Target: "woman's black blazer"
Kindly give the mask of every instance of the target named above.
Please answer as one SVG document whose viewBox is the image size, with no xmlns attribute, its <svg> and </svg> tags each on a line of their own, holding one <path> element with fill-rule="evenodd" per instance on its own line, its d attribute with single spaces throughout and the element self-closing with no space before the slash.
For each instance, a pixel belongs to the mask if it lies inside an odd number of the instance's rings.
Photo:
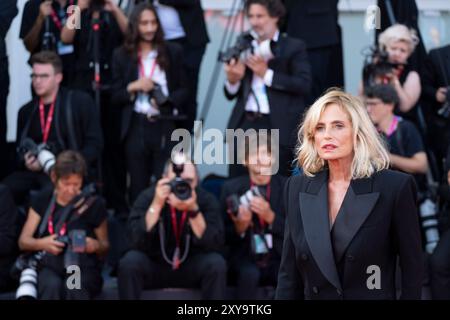
<svg viewBox="0 0 450 320">
<path fill-rule="evenodd" d="M 328 210 L 328 170 L 323 170 L 311 178 L 304 175 L 291 177 L 286 183 L 285 192 L 286 223 L 282 257 L 276 293 L 277 299 L 396 299 L 395 274 L 398 256 L 401 270 L 401 299 L 420 299 L 424 269 L 418 213 L 416 203 L 416 186 L 412 176 L 391 170 L 382 170 L 367 178 L 352 180 L 331 231 Z"/>
</svg>

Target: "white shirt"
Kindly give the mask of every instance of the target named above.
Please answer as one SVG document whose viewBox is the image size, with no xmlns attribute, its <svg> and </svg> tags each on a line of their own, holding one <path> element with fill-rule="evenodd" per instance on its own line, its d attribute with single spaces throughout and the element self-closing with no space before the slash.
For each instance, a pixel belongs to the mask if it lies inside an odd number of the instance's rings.
<svg viewBox="0 0 450 320">
<path fill-rule="evenodd" d="M 251 87 L 253 92 L 249 94 L 245 108 L 246 111 L 254 112 L 258 112 L 258 102 L 259 104 L 259 112 L 263 114 L 270 114 L 270 107 L 268 99 L 266 87 L 271 87 L 273 79 L 274 73 L 273 69 L 268 69 L 265 74 L 264 77 L 260 77 L 254 74 L 252 78 L 252 83 Z M 241 82 L 239 82 L 233 85 L 226 81 L 225 85 L 227 90 L 231 94 L 236 94 L 240 88 Z M 279 31 L 277 31 L 272 39 L 274 41 L 278 41 L 279 35 Z M 253 44 L 254 48 L 257 46 L 256 40 Z"/>
<path fill-rule="evenodd" d="M 157 55 L 157 50 L 152 50 L 148 55 L 142 58 L 143 62 L 144 69 L 144 73 L 145 77 L 149 77 L 154 64 L 156 64 L 154 68 L 153 74 L 150 79 L 161 86 L 163 93 L 167 96 L 169 95 L 166 75 L 165 71 L 160 68 L 156 61 Z M 140 92 L 137 96 L 135 103 L 134 110 L 135 112 L 144 114 L 149 115 L 156 115 L 160 113 L 156 106 L 153 106 L 150 101 L 148 94 Z M 140 66 L 138 69 L 138 77 L 141 77 L 140 70 Z"/>
<path fill-rule="evenodd" d="M 164 38 L 167 40 L 182 38 L 186 36 L 185 32 L 183 27 L 178 13 L 175 8 L 166 5 L 160 4 L 158 0 L 155 0 L 154 3 L 162 28 L 164 32 Z"/>
</svg>

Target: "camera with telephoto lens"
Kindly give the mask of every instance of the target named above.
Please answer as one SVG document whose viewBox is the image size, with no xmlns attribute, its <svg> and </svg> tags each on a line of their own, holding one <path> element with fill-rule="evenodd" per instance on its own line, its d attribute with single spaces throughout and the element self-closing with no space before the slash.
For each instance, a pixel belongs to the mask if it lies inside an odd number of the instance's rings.
<svg viewBox="0 0 450 320">
<path fill-rule="evenodd" d="M 445 89 L 447 89 L 446 95 L 446 99 L 442 107 L 437 111 L 438 115 L 446 119 L 449 119 L 450 117 L 450 86 L 449 86 Z"/>
<path fill-rule="evenodd" d="M 44 143 L 36 144 L 33 140 L 29 138 L 25 138 L 20 145 L 18 149 L 19 153 L 25 155 L 28 151 L 32 155 L 36 157 L 40 165 L 45 173 L 49 174 L 54 165 L 56 160 L 54 155 L 49 149 L 48 145 Z"/>
<path fill-rule="evenodd" d="M 105 0 L 91 0 L 90 5 L 91 10 L 94 11 L 102 11 L 106 3 Z"/>
<path fill-rule="evenodd" d="M 239 210 L 239 206 L 242 205 L 250 209 L 250 203 L 254 197 L 261 197 L 267 200 L 265 196 L 267 190 L 267 186 L 253 186 L 242 195 L 238 196 L 237 194 L 233 194 L 227 197 L 226 202 L 227 207 L 228 211 L 232 213 L 233 215 L 237 216 Z"/>
<path fill-rule="evenodd" d="M 252 42 L 255 38 L 252 31 L 247 31 L 238 36 L 235 45 L 229 48 L 223 52 L 219 52 L 218 60 L 221 62 L 228 63 L 234 59 L 239 60 L 241 56 L 244 52 L 252 51 Z"/>
<path fill-rule="evenodd" d="M 190 183 L 182 178 L 181 179 L 181 175 L 184 170 L 185 157 L 181 154 L 177 154 L 172 160 L 172 168 L 176 176 L 175 178 L 171 180 L 168 184 L 171 188 L 171 192 L 180 200 L 185 200 L 189 199 L 192 195 L 192 189 Z"/>
<path fill-rule="evenodd" d="M 378 83 L 387 84 L 389 83 L 390 79 L 388 75 L 392 73 L 396 69 L 405 67 L 403 64 L 393 63 L 389 62 L 389 56 L 386 51 L 371 47 L 368 51 L 364 52 L 365 60 L 363 70 L 363 81 L 364 87 L 368 87 Z"/>
</svg>

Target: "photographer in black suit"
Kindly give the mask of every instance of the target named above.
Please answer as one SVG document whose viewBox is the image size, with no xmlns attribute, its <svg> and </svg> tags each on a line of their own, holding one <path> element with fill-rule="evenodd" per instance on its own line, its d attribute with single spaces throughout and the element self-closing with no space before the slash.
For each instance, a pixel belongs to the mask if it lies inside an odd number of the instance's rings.
<svg viewBox="0 0 450 320">
<path fill-rule="evenodd" d="M 198 187 L 198 176 L 195 165 L 184 159 L 180 159 L 176 156 L 174 163 L 168 161 L 162 178 L 152 187 L 143 191 L 135 202 L 129 218 L 128 225 L 132 249 L 120 261 L 118 273 L 119 294 L 121 299 L 139 299 L 143 289 L 173 287 L 201 288 L 203 299 L 224 299 L 226 282 L 226 264 L 221 255 L 216 252 L 223 243 L 223 222 L 221 218 L 219 206 L 214 196 Z"/>
<path fill-rule="evenodd" d="M 130 175 L 130 205 L 134 202 L 141 191 L 149 186 L 152 175 L 158 180 L 161 176 L 165 161 L 170 156 L 171 134 L 175 127 L 174 114 L 184 113 L 188 96 L 188 86 L 182 63 L 182 49 L 177 45 L 164 41 L 163 34 L 155 8 L 150 4 L 142 3 L 135 7 L 131 16 L 125 44 L 115 51 L 113 58 L 113 89 L 112 100 L 121 110 L 121 127 L 120 140 L 124 142 L 127 171 Z"/>
<path fill-rule="evenodd" d="M 295 142 L 295 129 L 301 117 L 305 107 L 305 96 L 309 93 L 311 82 L 310 70 L 305 45 L 301 40 L 291 38 L 279 32 L 278 26 L 285 13 L 285 9 L 280 0 L 248 0 L 244 8 L 251 26 L 253 36 L 257 38 L 252 44 L 254 53 L 245 58 L 231 59 L 225 66 L 227 80 L 225 84 L 225 95 L 229 100 L 237 99 L 227 126 L 230 129 L 279 129 L 279 138 L 280 174 L 288 176 L 293 158 L 293 146 Z M 229 165 L 230 176 L 234 177 L 247 172 L 242 165 Z"/>
<path fill-rule="evenodd" d="M 86 159 L 90 173 L 90 178 L 94 178 L 97 161 L 102 148 L 102 139 L 99 116 L 92 99 L 88 94 L 78 91 L 67 90 L 60 86 L 63 77 L 62 72 L 62 63 L 60 58 L 56 53 L 49 51 L 44 51 L 34 55 L 31 60 L 32 66 L 32 84 L 37 96 L 31 101 L 22 107 L 19 112 L 17 124 L 17 136 L 16 141 L 19 149 L 17 163 L 17 170 L 2 181 L 10 188 L 17 204 L 24 204 L 30 190 L 44 189 L 52 184 L 48 175 L 51 168 L 51 161 L 45 162 L 41 159 L 52 159 L 64 150 L 70 149 L 80 151 Z M 36 152 L 29 144 L 30 139 L 36 145 L 46 146 L 43 151 L 52 153 L 48 158 L 41 157 L 42 152 Z"/>
<path fill-rule="evenodd" d="M 255 135 L 250 138 L 248 146 L 255 146 L 246 148 L 245 165 L 248 170 L 248 175 L 234 178 L 225 182 L 222 188 L 221 200 L 222 212 L 227 214 L 225 218 L 226 241 L 230 273 L 231 278 L 237 282 L 237 299 L 255 299 L 255 295 L 258 285 L 269 285 L 276 286 L 279 265 L 281 260 L 282 245 L 284 233 L 284 207 L 282 203 L 282 195 L 284 184 L 286 180 L 283 176 L 270 174 L 274 159 L 270 144 L 263 141 Z"/>
</svg>

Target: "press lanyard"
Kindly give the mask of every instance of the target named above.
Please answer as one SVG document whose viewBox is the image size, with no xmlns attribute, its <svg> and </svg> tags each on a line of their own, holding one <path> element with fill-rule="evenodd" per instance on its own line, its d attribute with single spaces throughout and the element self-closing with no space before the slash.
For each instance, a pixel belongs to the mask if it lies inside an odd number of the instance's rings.
<svg viewBox="0 0 450 320">
<path fill-rule="evenodd" d="M 187 212 L 186 210 L 182 212 L 182 215 L 181 220 L 179 226 L 177 222 L 176 211 L 174 207 L 170 206 L 172 222 L 173 231 L 175 236 L 176 243 L 176 247 L 174 253 L 174 255 L 172 261 L 172 266 L 174 270 L 178 269 L 180 265 L 180 249 L 181 237 L 186 220 L 187 216 Z"/>
<path fill-rule="evenodd" d="M 55 25 L 56 25 L 59 30 L 62 30 L 62 23 L 60 19 L 56 13 L 53 7 L 52 6 L 52 10 L 50 14 L 53 21 Z M 70 6 L 72 6 L 74 4 L 74 0 L 70 0 L 69 5 Z"/>
<path fill-rule="evenodd" d="M 47 117 L 46 121 L 45 118 L 44 104 L 42 98 L 40 100 L 39 106 L 40 118 L 41 130 L 43 138 L 43 142 L 46 143 L 48 139 L 50 131 L 51 125 L 53 119 L 53 115 L 55 106 L 56 96 L 50 107 Z"/>
<path fill-rule="evenodd" d="M 139 65 L 139 70 L 140 78 L 145 78 L 145 69 L 143 61 L 143 57 L 142 59 L 140 52 L 138 55 Z M 157 61 L 156 58 L 155 58 L 151 67 L 150 74 L 148 78 L 151 79 L 153 76 L 156 66 Z"/>
<path fill-rule="evenodd" d="M 52 206 L 51 210 L 51 214 L 49 218 L 48 225 L 48 232 L 52 235 L 55 233 L 53 220 L 55 208 L 55 203 L 53 203 Z M 66 233 L 67 229 L 67 225 L 68 224 L 64 223 L 59 233 L 59 236 L 64 236 Z"/>
</svg>

